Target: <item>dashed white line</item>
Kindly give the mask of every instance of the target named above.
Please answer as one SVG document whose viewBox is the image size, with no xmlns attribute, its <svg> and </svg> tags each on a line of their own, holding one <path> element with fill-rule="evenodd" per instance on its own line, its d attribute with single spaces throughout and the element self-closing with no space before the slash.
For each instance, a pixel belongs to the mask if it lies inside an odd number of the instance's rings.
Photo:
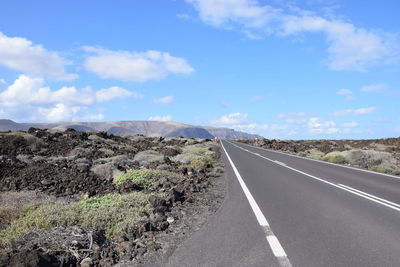
<svg viewBox="0 0 400 267">
<path fill-rule="evenodd" d="M 284 163 L 276 160 L 274 162 L 278 164 L 284 166 L 288 166 Z M 259 155 L 260 157 L 262 156 L 260 155 Z M 255 155 L 256 155 L 256 154 L 255 153 Z"/>
<path fill-rule="evenodd" d="M 274 163 L 282 166 L 289 169 L 304 175 L 319 181 L 348 192 L 364 198 L 392 209 L 398 211 L 400 211 L 400 204 L 395 203 L 379 197 L 373 195 L 354 188 L 341 184 L 336 184 L 322 179 L 312 175 L 296 169 L 289 166 L 281 162 L 267 158 L 267 157 L 263 156 L 258 153 L 253 152 L 243 148 L 235 144 L 228 142 L 229 143 L 234 146 L 242 150 L 244 150 L 250 153 L 260 157 Z"/>
<path fill-rule="evenodd" d="M 226 150 L 221 140 L 221 145 L 229 161 L 234 172 L 251 207 L 256 217 L 258 222 L 263 229 L 266 233 L 266 238 L 269 244 L 274 255 L 282 267 L 291 267 L 291 264 L 287 256 L 287 255 L 279 241 L 272 231 L 267 220 L 253 197 L 246 185 L 244 181 L 233 162 Z M 253 152 L 248 151 L 249 153 Z"/>
</svg>

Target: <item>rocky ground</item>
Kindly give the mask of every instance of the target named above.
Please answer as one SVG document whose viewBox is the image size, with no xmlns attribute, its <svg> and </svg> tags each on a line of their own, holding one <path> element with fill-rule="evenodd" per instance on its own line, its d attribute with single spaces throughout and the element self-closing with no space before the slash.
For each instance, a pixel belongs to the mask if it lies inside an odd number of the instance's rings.
<svg viewBox="0 0 400 267">
<path fill-rule="evenodd" d="M 268 149 L 280 151 L 311 158 L 340 164 L 344 164 L 389 174 L 400 175 L 400 138 L 386 138 L 384 139 L 354 140 L 278 140 L 260 139 L 238 140 L 237 141 L 248 144 Z"/>
<path fill-rule="evenodd" d="M 64 131 L 50 131 L 31 128 L 26 132 L 0 132 L 0 266 L 146 266 L 165 261 L 176 246 L 193 231 L 199 228 L 218 208 L 224 196 L 223 164 L 219 161 L 220 149 L 218 143 L 205 139 L 165 138 L 153 138 L 141 136 L 130 136 L 122 137 L 101 133 L 78 132 L 71 129 Z"/>
</svg>

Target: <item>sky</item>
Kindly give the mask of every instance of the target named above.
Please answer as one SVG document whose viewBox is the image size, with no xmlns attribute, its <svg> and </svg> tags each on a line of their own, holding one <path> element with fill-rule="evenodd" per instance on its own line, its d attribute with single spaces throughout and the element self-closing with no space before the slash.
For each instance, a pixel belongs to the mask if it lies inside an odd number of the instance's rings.
<svg viewBox="0 0 400 267">
<path fill-rule="evenodd" d="M 400 137 L 400 20 L 398 14 L 400 4 L 399 0 L 291 0 L 152 0 L 140 1 L 120 0 L 112 1 L 84 0 L 53 1 L 49 0 L 2 0 L 0 4 L 0 117 L 20 122 L 144 120 L 173 121 L 195 125 L 223 126 L 271 138 L 288 139 L 345 139 Z"/>
</svg>

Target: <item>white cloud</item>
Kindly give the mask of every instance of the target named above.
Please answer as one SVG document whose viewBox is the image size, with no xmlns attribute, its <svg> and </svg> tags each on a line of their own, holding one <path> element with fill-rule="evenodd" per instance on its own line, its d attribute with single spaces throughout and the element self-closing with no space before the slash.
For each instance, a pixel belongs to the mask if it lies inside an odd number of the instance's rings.
<svg viewBox="0 0 400 267">
<path fill-rule="evenodd" d="M 343 123 L 343 127 L 348 128 L 353 128 L 358 126 L 358 123 L 353 121 L 354 122 L 351 122 Z"/>
<path fill-rule="evenodd" d="M 236 29 L 244 33 L 248 36 L 257 36 L 269 34 L 273 34 L 283 36 L 289 36 L 307 33 L 320 33 L 324 34 L 328 46 L 327 50 L 328 54 L 328 64 L 331 69 L 338 70 L 365 71 L 368 67 L 379 64 L 385 63 L 393 59 L 393 56 L 398 56 L 398 41 L 393 39 L 393 37 L 386 33 L 359 28 L 348 22 L 333 19 L 329 19 L 316 15 L 309 11 L 303 10 L 292 5 L 289 9 L 285 10 L 266 5 L 262 5 L 259 0 L 187 0 L 185 1 L 193 5 L 198 12 L 201 19 L 206 23 L 218 27 L 223 27 L 229 29 Z"/>
<path fill-rule="evenodd" d="M 291 112 L 293 113 L 289 113 L 288 116 L 303 117 L 307 115 L 307 113 L 303 112 Z"/>
<path fill-rule="evenodd" d="M 71 121 L 76 120 L 77 117 L 79 117 L 79 113 L 83 110 L 81 106 L 69 106 L 65 104 L 61 103 L 58 103 L 53 106 L 49 108 L 45 108 L 41 107 L 38 108 L 38 111 L 46 121 L 61 121 L 66 119 L 70 119 Z"/>
<path fill-rule="evenodd" d="M 336 92 L 336 94 L 341 95 L 352 95 L 353 93 L 353 92 L 347 89 L 344 88 L 339 90 Z"/>
<path fill-rule="evenodd" d="M 0 32 L 0 64 L 8 68 L 19 71 L 25 72 L 32 75 L 44 76 L 59 80 L 72 80 L 78 77 L 76 74 L 67 74 L 64 67 L 69 63 L 57 53 L 47 50 L 40 45 L 36 45 L 24 38 L 16 37 L 9 37 Z"/>
<path fill-rule="evenodd" d="M 334 113 L 331 114 L 334 116 L 352 116 L 369 114 L 373 112 L 378 108 L 376 107 L 367 107 L 352 110 L 354 109 L 348 109 L 334 112 Z"/>
<path fill-rule="evenodd" d="M 246 131 L 263 130 L 270 128 L 271 127 L 267 124 L 251 123 L 247 123 L 249 124 L 242 124 L 232 125 L 231 127 L 237 130 Z"/>
<path fill-rule="evenodd" d="M 307 120 L 303 118 L 301 119 L 297 119 L 289 118 L 285 121 L 288 123 L 293 124 L 303 124 L 307 123 Z"/>
<path fill-rule="evenodd" d="M 189 3 L 192 4 L 199 13 L 201 19 L 206 23 L 216 26 L 222 26 L 229 27 L 233 24 L 240 25 L 250 28 L 254 27 L 259 28 L 264 26 L 275 16 L 276 10 L 268 6 L 260 6 L 257 1 L 251 0 L 185 0 Z"/>
<path fill-rule="evenodd" d="M 245 121 L 246 121 L 248 116 L 247 114 L 239 113 L 233 113 L 231 114 L 230 114 L 223 116 L 216 120 L 213 120 L 212 123 L 216 124 L 229 125 L 236 124 L 240 124 Z"/>
<path fill-rule="evenodd" d="M 285 16 L 282 26 L 284 35 L 288 35 L 297 34 L 305 32 L 319 32 L 325 34 L 328 45 L 329 63 L 330 68 L 334 70 L 345 70 L 364 71 L 368 67 L 389 59 L 396 51 L 389 37 L 380 35 L 378 33 L 354 26 L 353 24 L 336 20 L 330 20 L 317 16 L 309 16 Z"/>
<path fill-rule="evenodd" d="M 172 120 L 172 116 L 170 115 L 167 115 L 163 116 L 152 116 L 147 119 L 153 121 L 158 121 L 167 122 Z"/>
<path fill-rule="evenodd" d="M 315 134 L 335 134 L 339 132 L 339 128 L 335 127 L 336 126 L 335 122 L 331 121 L 324 121 L 319 118 L 315 117 L 311 118 L 310 118 L 308 122 L 309 132 Z"/>
<path fill-rule="evenodd" d="M 305 112 L 290 112 L 292 113 L 284 114 L 279 114 L 278 113 L 277 118 L 282 119 L 286 119 L 286 122 L 290 124 L 303 124 L 307 122 L 308 121 L 304 118 L 301 118 L 307 116 L 307 113 Z"/>
<path fill-rule="evenodd" d="M 378 84 L 366 85 L 361 88 L 362 93 L 363 92 L 376 92 L 381 91 L 387 88 L 388 86 L 386 84 L 382 83 Z"/>
<path fill-rule="evenodd" d="M 145 82 L 151 80 L 159 80 L 171 74 L 189 74 L 195 71 L 183 58 L 175 57 L 172 56 L 168 53 L 150 50 L 146 52 L 114 51 L 100 48 L 90 47 L 84 47 L 85 51 L 96 54 L 86 58 L 84 65 L 86 69 L 97 74 L 98 75 L 103 78 L 113 78 L 125 81 Z"/>
<path fill-rule="evenodd" d="M 162 98 L 157 98 L 153 99 L 153 102 L 157 104 L 170 104 L 174 101 L 174 97 L 170 95 L 169 96 L 161 97 Z"/>
<path fill-rule="evenodd" d="M 143 97 L 142 95 L 136 92 L 127 90 L 123 88 L 115 86 L 108 88 L 102 89 L 96 92 L 96 98 L 98 102 L 107 102 L 116 99 L 131 97 L 138 99 Z"/>
<path fill-rule="evenodd" d="M 354 96 L 352 91 L 344 88 L 339 90 L 336 93 L 336 94 L 345 96 L 345 100 L 348 101 L 354 101 L 356 99 L 355 96 Z"/>
<path fill-rule="evenodd" d="M 26 104 L 31 105 L 44 105 L 58 102 L 73 105 L 91 105 L 94 101 L 91 88 L 88 87 L 78 90 L 74 87 L 62 87 L 61 89 L 54 91 L 49 88 L 44 86 L 44 80 L 41 78 L 35 78 L 25 75 L 20 75 L 17 80 L 2 92 L 0 92 L 0 103 L 5 107 L 12 107 Z"/>
<path fill-rule="evenodd" d="M 135 94 L 119 87 L 112 87 L 95 92 L 89 87 L 78 89 L 74 87 L 63 87 L 57 90 L 53 90 L 49 87 L 44 85 L 44 79 L 21 74 L 14 82 L 5 89 L 0 91 L 0 105 L 3 117 L 7 117 L 12 119 L 32 121 L 58 121 L 65 120 L 69 121 L 84 120 L 100 120 L 104 118 L 104 115 L 100 113 L 92 114 L 87 112 L 88 108 L 97 102 L 109 101 L 116 98 L 127 97 L 133 97 Z"/>
<path fill-rule="evenodd" d="M 282 114 L 278 114 L 277 117 L 277 118 L 282 119 L 283 119 L 287 116 L 285 114 L 281 113 Z"/>
</svg>

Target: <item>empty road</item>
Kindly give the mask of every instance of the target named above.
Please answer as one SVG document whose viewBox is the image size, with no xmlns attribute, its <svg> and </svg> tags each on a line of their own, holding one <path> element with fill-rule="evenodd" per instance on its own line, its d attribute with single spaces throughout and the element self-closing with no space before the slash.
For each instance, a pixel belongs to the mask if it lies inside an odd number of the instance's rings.
<svg viewBox="0 0 400 267">
<path fill-rule="evenodd" d="M 400 178 L 297 157 L 229 141 L 222 141 L 228 181 L 228 196 L 217 215 L 211 218 L 208 224 L 186 241 L 172 256 L 169 262 L 170 266 L 247 266 L 400 266 Z"/>
</svg>

